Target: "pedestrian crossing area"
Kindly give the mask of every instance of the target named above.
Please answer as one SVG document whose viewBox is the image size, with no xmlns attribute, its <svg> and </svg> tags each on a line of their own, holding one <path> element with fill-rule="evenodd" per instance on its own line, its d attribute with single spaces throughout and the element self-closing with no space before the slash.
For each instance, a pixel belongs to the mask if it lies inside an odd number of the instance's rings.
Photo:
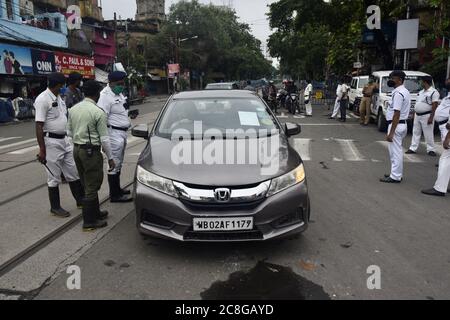
<svg viewBox="0 0 450 320">
<path fill-rule="evenodd" d="M 389 143 L 386 141 L 373 141 L 365 143 L 356 140 L 336 138 L 331 137 L 320 139 L 296 138 L 292 140 L 292 146 L 301 156 L 304 162 L 315 161 L 322 161 L 324 160 L 336 162 L 344 162 L 361 163 L 366 162 L 377 163 L 389 161 L 388 152 Z M 21 137 L 1 138 L 0 136 L 0 141 L 11 141 L 12 143 L 4 145 L 0 145 L 0 151 L 5 150 L 1 155 L 20 156 L 35 156 L 39 149 L 35 143 L 37 139 L 28 139 L 16 142 L 14 140 L 21 139 Z M 404 159 L 405 163 L 413 163 L 417 164 L 427 162 L 433 159 L 429 157 L 425 154 L 426 145 L 423 141 L 421 147 L 423 151 L 422 154 L 404 154 Z M 129 146 L 136 142 L 144 140 L 132 136 L 128 136 L 128 143 Z M 436 141 L 437 153 L 439 156 L 443 151 L 442 145 Z M 132 153 L 131 156 L 137 156 L 141 153 Z M 438 158 L 433 158 L 437 161 Z"/>
</svg>

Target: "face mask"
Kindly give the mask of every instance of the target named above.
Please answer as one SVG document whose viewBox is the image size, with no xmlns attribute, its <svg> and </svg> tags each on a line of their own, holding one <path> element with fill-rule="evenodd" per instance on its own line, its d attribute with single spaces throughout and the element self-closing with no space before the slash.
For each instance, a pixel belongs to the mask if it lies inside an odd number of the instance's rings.
<svg viewBox="0 0 450 320">
<path fill-rule="evenodd" d="M 59 90 L 59 94 L 63 96 L 64 95 L 65 95 L 67 88 L 65 87 L 61 87 L 60 92 Z"/>
<path fill-rule="evenodd" d="M 114 87 L 113 86 L 112 91 L 117 95 L 121 95 L 119 94 L 123 93 L 124 89 L 124 86 L 118 85 Z"/>
<path fill-rule="evenodd" d="M 81 81 L 78 87 L 79 88 L 83 86 L 84 82 L 82 81 Z"/>
<path fill-rule="evenodd" d="M 389 80 L 387 83 L 388 87 L 393 88 L 394 88 L 396 84 L 393 80 Z"/>
</svg>

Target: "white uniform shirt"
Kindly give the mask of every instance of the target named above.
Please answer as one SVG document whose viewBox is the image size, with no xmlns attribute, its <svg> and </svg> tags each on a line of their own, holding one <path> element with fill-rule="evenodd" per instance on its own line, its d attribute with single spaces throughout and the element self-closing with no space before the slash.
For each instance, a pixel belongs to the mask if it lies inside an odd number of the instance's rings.
<svg viewBox="0 0 450 320">
<path fill-rule="evenodd" d="M 111 126 L 123 128 L 131 128 L 131 122 L 128 116 L 128 110 L 123 106 L 126 102 L 126 98 L 122 94 L 118 95 L 115 94 L 108 85 L 108 86 L 103 89 L 100 95 L 100 98 L 97 105 L 104 110 L 107 115 L 108 125 Z"/>
<path fill-rule="evenodd" d="M 338 87 L 338 97 L 340 100 L 343 99 L 345 100 L 348 99 L 348 92 L 350 88 L 345 84 L 343 84 Z"/>
<path fill-rule="evenodd" d="M 432 111 L 432 104 L 439 101 L 439 97 L 440 97 L 439 93 L 435 88 L 431 87 L 426 90 L 424 89 L 419 92 L 419 94 L 415 108 L 415 112 L 418 113 L 423 113 L 427 112 Z"/>
<path fill-rule="evenodd" d="M 312 93 L 313 92 L 313 88 L 312 84 L 308 84 L 306 88 L 305 89 L 305 99 L 308 100 L 309 100 Z"/>
<path fill-rule="evenodd" d="M 36 98 L 34 105 L 36 111 L 35 114 L 35 122 L 44 122 L 44 126 L 43 128 L 44 132 L 48 132 L 56 134 L 66 134 L 67 116 L 67 111 L 66 106 L 63 100 L 60 96 L 56 97 L 48 88 Z M 56 101 L 57 106 L 53 107 L 53 105 Z"/>
<path fill-rule="evenodd" d="M 400 111 L 400 120 L 407 120 L 409 116 L 411 107 L 411 102 L 410 93 L 403 84 L 392 91 L 392 97 L 390 101 L 386 116 L 387 121 L 393 121 L 394 111 Z"/>
<path fill-rule="evenodd" d="M 441 102 L 439 106 L 436 111 L 435 115 L 435 119 L 437 122 L 441 122 L 450 118 L 450 92 Z"/>
</svg>

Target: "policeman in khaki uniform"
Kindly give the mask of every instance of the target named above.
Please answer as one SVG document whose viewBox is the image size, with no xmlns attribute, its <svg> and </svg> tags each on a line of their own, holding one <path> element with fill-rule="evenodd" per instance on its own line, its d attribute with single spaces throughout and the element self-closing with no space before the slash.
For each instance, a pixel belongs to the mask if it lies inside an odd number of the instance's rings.
<svg viewBox="0 0 450 320">
<path fill-rule="evenodd" d="M 46 166 L 47 173 L 48 177 L 47 182 L 52 214 L 58 217 L 65 218 L 69 217 L 70 213 L 61 207 L 60 200 L 59 186 L 61 183 L 62 172 L 69 183 L 71 191 L 80 209 L 82 206 L 82 200 L 84 192 L 73 157 L 73 146 L 71 140 L 67 136 L 66 132 L 67 118 L 67 110 L 64 102 L 60 95 L 61 90 L 64 86 L 66 81 L 64 75 L 60 73 L 54 73 L 48 76 L 48 89 L 39 95 L 36 100 L 34 105 L 36 112 L 35 116 L 36 126 L 36 133 L 40 151 L 38 155 L 38 160 Z"/>
<path fill-rule="evenodd" d="M 108 173 L 108 179 L 110 190 L 110 194 L 111 202 L 131 202 L 132 198 L 130 195 L 130 191 L 121 189 L 120 184 L 120 178 L 127 142 L 127 133 L 131 126 L 131 122 L 128 115 L 128 111 L 125 107 L 126 99 L 123 93 L 125 86 L 126 73 L 117 71 L 109 74 L 109 85 L 101 92 L 98 106 L 104 110 L 106 114 L 110 140 L 111 144 L 112 157 L 115 163 L 115 169 Z"/>
<path fill-rule="evenodd" d="M 108 160 L 111 171 L 115 166 L 112 156 L 110 142 L 107 126 L 106 113 L 96 105 L 99 98 L 102 87 L 98 82 L 90 80 L 86 82 L 83 87 L 83 91 L 86 97 L 83 101 L 72 107 L 69 112 L 68 129 L 69 135 L 73 138 L 74 146 L 74 157 L 85 191 L 83 203 L 83 231 L 90 231 L 108 226 L 105 220 L 109 213 L 100 211 L 98 192 L 100 190 L 103 180 L 103 157 L 101 151 L 102 146 Z"/>
<path fill-rule="evenodd" d="M 435 113 L 438 106 L 440 96 L 438 91 L 432 86 L 433 82 L 432 77 L 428 76 L 422 78 L 422 82 L 424 89 L 420 91 L 415 108 L 415 114 L 413 134 L 412 143 L 409 149 L 406 153 L 409 154 L 415 154 L 419 148 L 422 132 L 423 132 L 427 146 L 427 152 L 429 156 L 436 157 L 434 138 L 434 123 Z"/>
<path fill-rule="evenodd" d="M 450 77 L 446 82 L 446 87 L 449 92 L 447 96 L 442 101 L 440 105 L 436 111 L 435 119 L 438 124 L 440 129 L 441 135 L 444 151 L 441 156 L 439 166 L 438 178 L 433 189 L 425 190 L 421 192 L 427 195 L 438 196 L 444 197 L 446 193 L 450 193 L 449 185 L 450 179 Z"/>
<path fill-rule="evenodd" d="M 391 163 L 391 174 L 387 175 L 383 178 L 379 180 L 384 183 L 401 183 L 403 178 L 403 141 L 407 134 L 407 122 L 410 112 L 411 104 L 410 93 L 404 85 L 406 74 L 402 71 L 396 70 L 391 73 L 389 77 L 388 86 L 394 88 L 387 112 L 386 117 L 389 125 L 386 139 L 389 143 L 389 151 Z"/>
</svg>

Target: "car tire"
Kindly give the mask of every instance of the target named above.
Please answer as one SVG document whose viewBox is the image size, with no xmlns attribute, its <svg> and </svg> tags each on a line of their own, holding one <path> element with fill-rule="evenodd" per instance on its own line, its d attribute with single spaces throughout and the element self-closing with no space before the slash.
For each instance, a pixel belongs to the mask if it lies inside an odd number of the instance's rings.
<svg viewBox="0 0 450 320">
<path fill-rule="evenodd" d="M 383 114 L 382 110 L 380 110 L 378 111 L 377 122 L 377 126 L 379 131 L 384 133 L 387 132 L 388 126 L 387 121 L 384 115 Z"/>
</svg>

